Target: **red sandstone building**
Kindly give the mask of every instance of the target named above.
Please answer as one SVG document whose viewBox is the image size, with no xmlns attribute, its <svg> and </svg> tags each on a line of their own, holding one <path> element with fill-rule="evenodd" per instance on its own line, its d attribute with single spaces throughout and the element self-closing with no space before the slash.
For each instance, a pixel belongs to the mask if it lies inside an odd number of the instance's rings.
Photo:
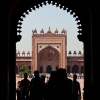
<svg viewBox="0 0 100 100">
<path fill-rule="evenodd" d="M 36 28 L 35 30 L 32 30 L 32 52 L 28 51 L 28 52 L 23 51 L 21 54 L 20 51 L 17 51 L 16 54 L 16 73 L 20 72 L 20 66 L 25 65 L 29 66 L 33 74 L 34 70 L 39 70 L 41 74 L 42 73 L 48 73 L 52 71 L 53 70 L 57 70 L 59 68 L 64 68 L 66 69 L 68 73 L 83 73 L 84 71 L 84 55 L 83 51 L 75 52 L 77 51 L 71 52 L 72 51 L 67 51 L 67 32 L 64 28 L 61 32 L 62 33 L 58 33 L 58 31 L 56 28 L 55 32 L 52 33 L 49 26 L 49 29 L 45 34 L 43 28 L 38 35 Z"/>
</svg>

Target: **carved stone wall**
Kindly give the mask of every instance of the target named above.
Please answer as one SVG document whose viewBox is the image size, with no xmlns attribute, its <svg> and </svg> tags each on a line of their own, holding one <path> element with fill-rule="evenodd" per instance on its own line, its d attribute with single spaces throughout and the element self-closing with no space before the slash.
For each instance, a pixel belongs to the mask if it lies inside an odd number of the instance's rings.
<svg viewBox="0 0 100 100">
<path fill-rule="evenodd" d="M 36 70 L 39 69 L 39 66 L 44 66 L 44 68 L 45 70 L 48 65 L 52 65 L 51 66 L 54 71 L 56 68 L 55 66 L 59 66 L 61 68 L 66 68 L 67 64 L 66 51 L 66 34 L 61 34 L 59 35 L 51 33 L 47 33 L 47 34 L 45 33 L 44 35 L 38 34 L 33 34 L 32 39 L 32 53 L 33 51 L 32 55 L 33 59 L 32 60 L 32 66 L 34 66 L 32 70 L 33 73 L 35 69 Z M 56 54 L 53 54 L 54 53 Z"/>
</svg>

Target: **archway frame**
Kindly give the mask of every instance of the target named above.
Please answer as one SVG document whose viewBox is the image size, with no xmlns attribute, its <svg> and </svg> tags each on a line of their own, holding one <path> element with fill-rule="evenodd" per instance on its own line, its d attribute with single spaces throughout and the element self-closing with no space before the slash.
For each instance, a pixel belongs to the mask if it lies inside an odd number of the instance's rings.
<svg viewBox="0 0 100 100">
<path fill-rule="evenodd" d="M 68 8 L 73 10 L 78 16 L 81 22 L 82 26 L 82 36 L 84 37 L 82 37 L 84 41 L 84 58 L 85 74 L 85 88 L 86 86 L 85 90 L 88 92 L 84 95 L 86 95 L 86 100 L 88 100 L 91 96 L 88 94 L 91 89 L 91 81 L 93 84 L 93 73 L 92 75 L 93 69 L 93 58 L 92 60 L 93 53 L 92 48 L 93 44 L 91 44 L 93 36 L 92 38 L 92 15 L 89 8 L 88 1 L 84 0 L 79 0 L 75 1 L 75 0 L 70 1 L 68 0 L 69 1 L 63 0 L 64 1 L 60 0 L 58 1 L 56 0 L 52 0 L 63 5 L 65 5 L 65 7 L 69 7 Z M 16 66 L 16 45 L 17 33 L 17 29 L 16 31 L 17 26 L 16 26 L 20 17 L 21 15 L 22 17 L 22 13 L 28 9 L 33 5 L 37 5 L 43 1 L 45 0 L 33 0 L 35 1 L 31 0 L 29 1 L 21 0 L 16 0 L 15 4 L 14 2 L 13 4 L 10 8 L 8 20 L 9 24 L 8 30 L 9 38 L 8 42 L 9 46 L 8 51 L 8 56 L 9 61 L 8 59 L 9 64 L 7 68 L 9 67 L 9 70 L 10 69 L 8 73 L 9 75 L 7 76 L 9 80 L 7 81 L 10 81 L 15 80 L 15 70 L 14 72 L 15 68 L 10 67 L 11 66 Z M 9 92 L 8 95 L 9 93 L 9 98 L 14 100 L 16 96 L 13 99 L 12 94 L 13 92 L 15 96 L 14 90 L 15 92 L 15 85 L 16 87 L 15 81 L 13 82 L 15 83 L 9 84 L 8 85 Z M 13 56 L 9 56 L 10 55 L 12 55 Z M 11 54 L 15 54 L 13 55 Z"/>
</svg>

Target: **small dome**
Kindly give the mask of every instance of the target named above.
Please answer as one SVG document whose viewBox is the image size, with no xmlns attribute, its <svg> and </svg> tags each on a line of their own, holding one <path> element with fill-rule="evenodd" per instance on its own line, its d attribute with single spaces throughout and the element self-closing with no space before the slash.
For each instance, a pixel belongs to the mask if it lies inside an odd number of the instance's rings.
<svg viewBox="0 0 100 100">
<path fill-rule="evenodd" d="M 54 33 L 58 33 L 58 29 L 56 29 Z"/>
<path fill-rule="evenodd" d="M 75 50 L 73 54 L 77 54 L 77 52 Z"/>
<path fill-rule="evenodd" d="M 20 54 L 20 51 L 18 51 L 18 54 Z"/>
<path fill-rule="evenodd" d="M 40 33 L 44 33 L 44 31 L 45 30 L 41 29 Z"/>
<path fill-rule="evenodd" d="M 25 54 L 25 51 L 23 50 L 22 54 Z"/>
<path fill-rule="evenodd" d="M 72 52 L 70 50 L 68 54 L 72 54 Z"/>
<path fill-rule="evenodd" d="M 64 27 L 61 32 L 61 33 L 65 33 L 66 31 L 65 32 Z"/>
<path fill-rule="evenodd" d="M 28 51 L 27 54 L 30 54 L 30 51 Z"/>
<path fill-rule="evenodd" d="M 37 33 L 36 27 L 33 32 L 32 30 L 33 33 Z"/>
<path fill-rule="evenodd" d="M 47 33 L 51 33 L 50 26 L 49 29 L 47 32 Z"/>
<path fill-rule="evenodd" d="M 81 54 L 81 52 L 80 50 L 78 54 Z"/>
</svg>

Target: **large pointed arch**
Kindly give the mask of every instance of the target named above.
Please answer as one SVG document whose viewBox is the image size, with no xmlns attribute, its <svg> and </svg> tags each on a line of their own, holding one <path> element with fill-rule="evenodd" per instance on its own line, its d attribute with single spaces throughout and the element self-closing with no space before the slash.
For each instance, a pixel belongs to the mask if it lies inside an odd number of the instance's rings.
<svg viewBox="0 0 100 100">
<path fill-rule="evenodd" d="M 72 73 L 79 73 L 79 66 L 77 65 L 73 65 L 72 68 Z"/>
<path fill-rule="evenodd" d="M 42 64 L 42 67 L 44 65 L 43 69 L 45 70 L 46 69 L 45 66 L 48 66 L 48 62 L 51 66 L 54 65 L 53 68 L 54 66 L 56 71 L 56 67 L 59 66 L 59 60 L 60 54 L 58 50 L 51 46 L 48 46 L 44 48 L 38 53 L 38 61 L 37 59 L 38 63 L 37 69 L 39 70 Z"/>
<path fill-rule="evenodd" d="M 46 73 L 49 73 L 49 75 L 52 71 L 52 66 L 50 65 L 48 65 L 46 69 Z"/>
<path fill-rule="evenodd" d="M 44 48 L 38 53 L 38 61 L 44 61 L 42 60 L 49 61 L 53 61 L 54 60 L 59 61 L 59 54 L 60 54 L 58 50 L 51 46 L 48 46 Z"/>
</svg>

